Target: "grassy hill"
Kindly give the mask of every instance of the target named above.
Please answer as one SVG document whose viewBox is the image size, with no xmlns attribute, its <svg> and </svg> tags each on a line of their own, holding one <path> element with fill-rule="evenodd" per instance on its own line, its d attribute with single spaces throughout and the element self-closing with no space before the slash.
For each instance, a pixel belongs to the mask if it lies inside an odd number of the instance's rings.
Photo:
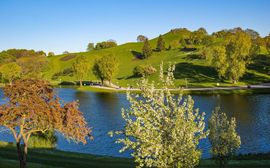
<svg viewBox="0 0 270 168">
<path fill-rule="evenodd" d="M 200 59 L 197 55 L 200 51 L 201 46 L 194 46 L 198 49 L 194 51 L 184 51 L 179 48 L 158 52 L 154 52 L 152 56 L 146 59 L 140 59 L 136 56 L 140 54 L 143 44 L 142 42 L 134 42 L 132 43 L 128 43 L 111 48 L 98 50 L 94 50 L 89 52 L 72 53 L 48 57 L 49 61 L 49 66 L 45 73 L 45 78 L 56 84 L 62 81 L 74 81 L 77 79 L 73 76 L 63 75 L 53 79 L 54 74 L 60 73 L 71 68 L 76 57 L 85 56 L 89 59 L 91 66 L 93 66 L 95 60 L 105 55 L 112 54 L 119 59 L 119 71 L 116 77 L 111 81 L 115 84 L 121 86 L 134 85 L 138 79 L 132 76 L 134 67 L 138 65 L 143 65 L 150 64 L 158 70 L 160 63 L 163 62 L 166 68 L 169 62 L 176 64 L 175 79 L 176 77 L 176 86 L 185 86 L 187 82 L 189 87 L 198 87 L 215 86 L 218 81 L 223 86 L 229 86 L 233 85 L 229 82 L 222 83 L 219 79 L 215 70 L 205 59 Z M 270 81 L 270 75 L 266 74 L 262 66 L 260 70 L 257 65 L 248 69 L 247 72 L 237 85 L 258 83 Z M 169 32 L 163 35 L 163 39 L 165 40 L 167 46 L 171 43 L 182 38 L 182 34 Z M 150 43 L 153 49 L 156 47 L 157 38 L 150 40 Z M 159 75 L 158 72 L 148 77 L 152 80 L 157 80 Z M 90 70 L 89 76 L 86 80 L 97 80 Z M 223 39 L 218 39 L 215 43 L 217 43 Z M 261 65 L 261 62 L 256 64 Z M 269 59 L 267 57 L 266 63 Z"/>
</svg>

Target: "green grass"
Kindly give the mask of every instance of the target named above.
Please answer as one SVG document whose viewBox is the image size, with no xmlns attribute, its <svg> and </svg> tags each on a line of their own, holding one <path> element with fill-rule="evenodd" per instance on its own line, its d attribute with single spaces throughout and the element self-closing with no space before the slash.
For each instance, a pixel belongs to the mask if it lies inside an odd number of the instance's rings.
<svg viewBox="0 0 270 168">
<path fill-rule="evenodd" d="M 119 70 L 117 76 L 111 81 L 115 84 L 126 87 L 128 85 L 136 86 L 135 85 L 139 79 L 133 77 L 133 70 L 137 65 L 150 64 L 158 70 L 161 62 L 163 62 L 166 67 L 169 62 L 176 63 L 176 69 L 175 74 L 176 82 L 175 80 L 176 86 L 185 86 L 187 81 L 189 87 L 210 87 L 215 86 L 217 82 L 222 86 L 235 86 L 228 81 L 222 82 L 218 79 L 218 76 L 213 67 L 209 66 L 206 60 L 197 58 L 198 51 L 181 51 L 180 47 L 169 51 L 153 52 L 152 56 L 146 59 L 141 60 L 136 57 L 141 50 L 143 43 L 139 43 L 131 42 L 133 43 L 128 43 L 111 48 L 99 50 L 95 50 L 88 52 L 72 53 L 77 55 L 77 57 L 84 56 L 88 58 L 92 67 L 95 60 L 105 55 L 112 54 L 116 56 L 119 60 Z M 76 58 L 70 59 L 64 62 L 63 58 L 69 56 L 66 54 L 48 57 L 49 61 L 49 66 L 45 73 L 45 79 L 50 80 L 54 84 L 60 83 L 62 81 L 74 81 L 77 79 L 73 76 L 62 76 L 53 81 L 51 79 L 54 74 L 72 66 L 72 64 Z M 270 81 L 270 77 L 269 72 L 265 70 L 265 67 L 269 65 L 268 60 L 269 56 L 263 56 L 264 66 L 259 66 L 263 63 L 259 61 L 255 61 L 244 76 L 237 85 L 242 85 L 258 83 Z M 167 45 L 174 40 L 179 40 L 182 35 L 178 34 L 166 33 L 163 37 Z M 98 80 L 90 70 L 89 75 L 85 80 Z M 159 73 L 158 72 L 149 77 L 150 80 L 158 80 Z M 151 48 L 155 48 L 157 39 L 150 40 Z M 201 46 L 196 46 L 197 48 L 201 48 Z"/>
<path fill-rule="evenodd" d="M 135 166 L 133 159 L 101 156 L 86 154 L 67 152 L 51 149 L 36 149 L 30 148 L 28 156 L 28 167 L 31 168 L 73 168 L 77 167 L 82 168 L 134 168 Z M 233 168 L 238 168 L 243 167 L 247 168 L 256 167 L 270 167 L 270 154 L 260 154 L 258 155 L 248 155 L 238 156 L 233 160 L 230 163 L 228 167 Z M 0 168 L 15 168 L 19 167 L 19 163 L 17 159 L 17 153 L 14 145 L 4 142 L 0 142 Z M 204 168 L 213 167 L 217 167 L 212 159 L 208 159 L 206 160 L 201 160 L 199 167 Z"/>
</svg>

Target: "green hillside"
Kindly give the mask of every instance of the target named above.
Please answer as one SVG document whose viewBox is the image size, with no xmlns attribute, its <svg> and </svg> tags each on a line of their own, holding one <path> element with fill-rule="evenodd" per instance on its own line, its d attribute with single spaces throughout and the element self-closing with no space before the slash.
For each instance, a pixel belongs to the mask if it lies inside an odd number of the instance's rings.
<svg viewBox="0 0 270 168">
<path fill-rule="evenodd" d="M 111 81 L 115 84 L 121 86 L 134 85 L 138 79 L 132 76 L 134 67 L 138 65 L 144 65 L 149 64 L 159 70 L 159 65 L 163 60 L 165 67 L 169 62 L 176 63 L 176 69 L 175 74 L 176 82 L 176 86 L 185 86 L 187 82 L 189 87 L 208 86 L 215 86 L 217 82 L 222 86 L 228 86 L 233 85 L 229 82 L 221 82 L 218 78 L 217 72 L 215 70 L 205 59 L 200 59 L 198 56 L 200 49 L 204 46 L 195 45 L 196 51 L 183 51 L 180 46 L 174 49 L 158 52 L 154 51 L 152 56 L 146 59 L 140 59 L 136 57 L 141 51 L 143 44 L 142 42 L 133 42 L 131 43 L 127 43 L 116 47 L 98 50 L 94 50 L 87 52 L 65 54 L 48 57 L 49 61 L 49 66 L 45 73 L 45 78 L 56 84 L 62 81 L 74 81 L 76 80 L 75 76 L 61 75 L 57 78 L 53 78 L 54 74 L 70 69 L 76 57 L 86 56 L 92 66 L 97 58 L 99 58 L 105 55 L 112 54 L 119 59 L 119 70 L 117 76 Z M 247 72 L 237 85 L 260 83 L 270 81 L 270 75 L 266 74 L 263 68 L 259 69 L 258 66 L 252 66 L 257 68 L 248 68 Z M 167 48 L 172 42 L 177 41 L 182 38 L 183 34 L 170 32 L 162 36 L 166 43 Z M 153 49 L 156 47 L 157 38 L 150 40 L 150 43 Z M 90 70 L 89 76 L 86 80 L 97 80 L 97 79 Z M 157 80 L 159 75 L 158 72 L 148 77 L 152 80 Z M 217 38 L 211 45 L 222 42 L 222 38 Z M 262 64 L 262 62 L 255 62 L 253 64 Z"/>
<path fill-rule="evenodd" d="M 162 36 L 166 44 L 166 48 L 169 48 L 169 45 L 177 43 L 177 45 L 169 49 L 160 52 L 154 51 L 151 57 L 145 59 L 141 59 L 137 56 L 141 54 L 143 42 L 136 42 L 128 43 L 114 47 L 105 49 L 94 50 L 87 52 L 71 53 L 47 57 L 49 62 L 44 74 L 45 79 L 50 81 L 54 84 L 58 84 L 64 81 L 72 82 L 76 81 L 76 77 L 72 73 L 72 65 L 76 58 L 77 57 L 85 56 L 91 65 L 92 68 L 95 60 L 106 55 L 114 55 L 119 61 L 119 70 L 117 75 L 113 78 L 112 82 L 117 85 L 124 86 L 132 85 L 134 86 L 139 78 L 133 77 L 133 68 L 139 65 L 152 65 L 156 70 L 159 70 L 159 66 L 163 61 L 165 68 L 168 66 L 169 62 L 176 64 L 175 76 L 176 80 L 175 82 L 177 87 L 179 86 L 198 87 L 215 86 L 218 82 L 222 86 L 232 86 L 231 82 L 227 81 L 220 81 L 217 73 L 213 66 L 207 60 L 200 57 L 201 50 L 207 45 L 192 45 L 192 48 L 183 48 L 179 42 L 182 39 L 188 38 L 187 37 L 188 30 L 184 29 L 180 29 L 181 32 L 175 32 L 171 31 L 163 35 Z M 270 77 L 269 68 L 265 68 L 270 66 L 269 56 L 265 55 L 259 55 L 267 53 L 265 48 L 261 47 L 260 54 L 253 58 L 253 63 L 249 66 L 246 73 L 237 84 L 238 85 L 250 84 L 266 82 L 270 81 Z M 207 47 L 221 43 L 225 40 L 221 37 L 212 39 L 208 42 Z M 92 81 L 98 80 L 90 69 L 88 77 L 83 80 Z M 159 75 L 158 71 L 150 76 L 149 75 L 150 80 L 157 80 Z M 155 50 L 157 42 L 157 38 L 150 40 L 150 44 Z M 13 58 L 1 56 L 4 61 L 10 62 Z M 19 58 L 23 59 L 24 51 L 20 51 L 21 54 Z M 22 63 L 26 60 L 21 60 Z M 210 38 L 213 36 L 206 36 Z M 17 52 L 16 50 L 12 52 Z"/>
</svg>

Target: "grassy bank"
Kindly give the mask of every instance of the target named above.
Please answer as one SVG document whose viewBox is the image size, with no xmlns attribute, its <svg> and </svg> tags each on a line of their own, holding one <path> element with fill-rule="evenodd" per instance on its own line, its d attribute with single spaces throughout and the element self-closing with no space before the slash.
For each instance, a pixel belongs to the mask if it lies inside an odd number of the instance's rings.
<svg viewBox="0 0 270 168">
<path fill-rule="evenodd" d="M 73 168 L 77 167 L 82 168 L 132 168 L 136 166 L 132 159 L 124 158 L 119 158 L 93 155 L 77 153 L 67 152 L 51 149 L 30 149 L 28 156 L 28 164 L 29 168 Z M 233 168 L 242 168 L 265 167 L 270 167 L 270 154 L 259 154 L 257 155 L 248 155 L 238 156 L 233 160 L 230 163 L 228 167 Z M 16 168 L 20 166 L 17 159 L 17 154 L 14 146 L 5 142 L 0 142 L 0 168 Z M 213 167 L 217 167 L 214 161 L 209 159 L 210 160 L 201 160 L 199 167 L 204 168 Z"/>
<path fill-rule="evenodd" d="M 172 91 L 174 93 L 178 93 L 182 92 L 184 94 L 198 94 L 202 95 L 223 94 L 268 94 L 270 93 L 270 89 L 266 88 L 262 88 L 258 89 L 244 89 L 226 90 L 196 90 Z M 116 93 L 126 93 L 126 91 L 124 90 L 113 89 L 109 89 L 94 87 L 88 86 L 84 86 L 82 87 L 77 87 L 78 90 L 82 91 L 99 92 Z M 138 91 L 132 91 L 135 92 L 140 92 Z"/>
</svg>

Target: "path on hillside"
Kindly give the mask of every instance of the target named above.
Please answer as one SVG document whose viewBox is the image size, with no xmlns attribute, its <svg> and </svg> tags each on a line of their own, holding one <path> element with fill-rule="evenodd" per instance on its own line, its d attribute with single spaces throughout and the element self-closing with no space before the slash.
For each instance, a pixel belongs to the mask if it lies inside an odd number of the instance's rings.
<svg viewBox="0 0 270 168">
<path fill-rule="evenodd" d="M 182 90 L 187 91 L 207 91 L 224 90 L 235 90 L 252 89 L 270 89 L 270 83 L 264 83 L 262 84 L 253 85 L 243 86 L 239 86 L 221 87 L 206 87 L 188 88 L 183 88 L 168 89 L 171 91 L 178 91 Z M 131 88 L 119 87 L 115 87 L 97 86 L 92 86 L 90 87 L 96 88 L 108 90 L 119 91 L 138 91 L 141 89 L 135 88 Z M 158 88 L 157 90 L 159 90 Z"/>
</svg>

